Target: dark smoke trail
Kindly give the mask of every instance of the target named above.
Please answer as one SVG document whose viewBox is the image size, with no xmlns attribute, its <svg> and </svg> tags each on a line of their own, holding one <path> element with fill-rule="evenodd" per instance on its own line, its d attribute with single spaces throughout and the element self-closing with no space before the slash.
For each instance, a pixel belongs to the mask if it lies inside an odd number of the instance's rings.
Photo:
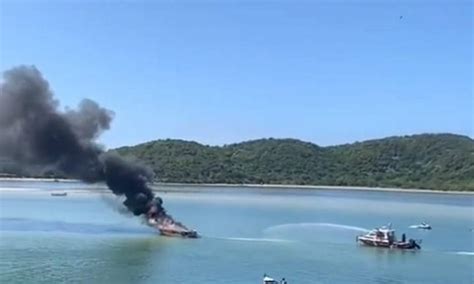
<svg viewBox="0 0 474 284">
<path fill-rule="evenodd" d="M 104 130 L 108 130 L 114 113 L 89 100 L 83 100 L 80 104 L 78 110 L 69 110 L 62 112 L 58 110 L 58 101 L 55 100 L 47 82 L 36 68 L 32 66 L 20 66 L 4 72 L 0 96 L 0 157 L 5 157 L 13 160 L 23 167 L 37 166 L 53 168 L 69 177 L 78 179 L 88 182 L 105 182 L 114 194 L 127 197 L 124 204 L 134 215 L 150 214 L 171 219 L 165 212 L 160 198 L 155 197 L 148 184 L 152 178 L 152 174 L 147 168 L 123 159 L 117 155 L 105 153 L 103 149 L 96 144 L 95 140 Z"/>
</svg>

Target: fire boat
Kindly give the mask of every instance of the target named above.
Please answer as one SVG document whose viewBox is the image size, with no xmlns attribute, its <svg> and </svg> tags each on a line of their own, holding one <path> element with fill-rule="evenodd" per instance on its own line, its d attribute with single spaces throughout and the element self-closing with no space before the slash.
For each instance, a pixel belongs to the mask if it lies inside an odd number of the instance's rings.
<svg viewBox="0 0 474 284">
<path fill-rule="evenodd" d="M 402 240 L 400 241 L 396 240 L 395 230 L 392 229 L 390 224 L 388 227 L 384 226 L 380 228 L 375 228 L 365 235 L 360 235 L 356 237 L 356 240 L 361 243 L 368 246 L 388 248 L 403 249 L 421 249 L 420 245 L 421 241 L 416 241 L 413 239 L 406 240 L 405 234 L 402 234 Z"/>
</svg>

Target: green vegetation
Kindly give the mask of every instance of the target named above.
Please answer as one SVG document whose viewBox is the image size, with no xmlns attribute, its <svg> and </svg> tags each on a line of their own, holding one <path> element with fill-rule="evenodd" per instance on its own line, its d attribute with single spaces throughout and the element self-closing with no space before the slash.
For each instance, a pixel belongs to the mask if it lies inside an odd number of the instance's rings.
<svg viewBox="0 0 474 284">
<path fill-rule="evenodd" d="M 179 140 L 158 140 L 134 146 L 115 149 L 122 155 L 135 157 L 151 167 L 156 175 L 157 181 L 164 182 L 191 183 L 227 183 L 323 185 L 370 186 L 474 191 L 474 141 L 466 136 L 447 134 L 424 134 L 415 136 L 393 137 L 337 146 L 321 147 L 314 144 L 292 139 L 264 139 L 217 147 L 206 146 L 198 143 Z"/>
</svg>

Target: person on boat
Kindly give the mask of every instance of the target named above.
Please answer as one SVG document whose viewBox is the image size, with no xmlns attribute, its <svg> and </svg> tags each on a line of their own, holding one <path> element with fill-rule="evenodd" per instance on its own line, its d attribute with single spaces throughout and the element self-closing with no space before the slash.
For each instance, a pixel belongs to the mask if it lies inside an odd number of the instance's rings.
<svg viewBox="0 0 474 284">
<path fill-rule="evenodd" d="M 404 232 L 402 235 L 402 242 L 406 242 L 406 236 Z"/>
<path fill-rule="evenodd" d="M 285 278 L 281 278 L 283 279 L 279 282 L 282 284 L 287 284 L 287 280 L 286 282 Z"/>
</svg>

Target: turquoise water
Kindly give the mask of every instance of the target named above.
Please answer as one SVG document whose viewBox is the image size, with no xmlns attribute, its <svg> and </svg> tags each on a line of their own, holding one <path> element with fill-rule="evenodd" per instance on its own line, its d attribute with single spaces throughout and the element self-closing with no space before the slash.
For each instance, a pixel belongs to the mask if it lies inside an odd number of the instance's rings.
<svg viewBox="0 0 474 284">
<path fill-rule="evenodd" d="M 457 195 L 321 190 L 312 191 L 295 189 L 203 188 L 170 187 L 160 194 L 171 214 L 203 235 L 199 240 L 176 239 L 157 236 L 153 230 L 141 224 L 140 219 L 124 214 L 117 199 L 106 193 L 103 186 L 92 186 L 79 183 L 27 182 L 0 182 L 0 283 L 253 283 L 260 283 L 264 272 L 277 278 L 284 277 L 292 283 L 474 283 L 474 233 L 469 229 L 474 228 L 474 195 Z M 422 250 L 417 252 L 388 250 L 360 246 L 355 243 L 355 237 L 367 229 L 392 222 L 399 234 L 405 232 L 409 238 L 423 239 Z M 435 228 L 431 231 L 419 231 L 408 226 L 427 220 Z M 50 190 L 68 190 L 68 197 L 51 197 Z"/>
</svg>

